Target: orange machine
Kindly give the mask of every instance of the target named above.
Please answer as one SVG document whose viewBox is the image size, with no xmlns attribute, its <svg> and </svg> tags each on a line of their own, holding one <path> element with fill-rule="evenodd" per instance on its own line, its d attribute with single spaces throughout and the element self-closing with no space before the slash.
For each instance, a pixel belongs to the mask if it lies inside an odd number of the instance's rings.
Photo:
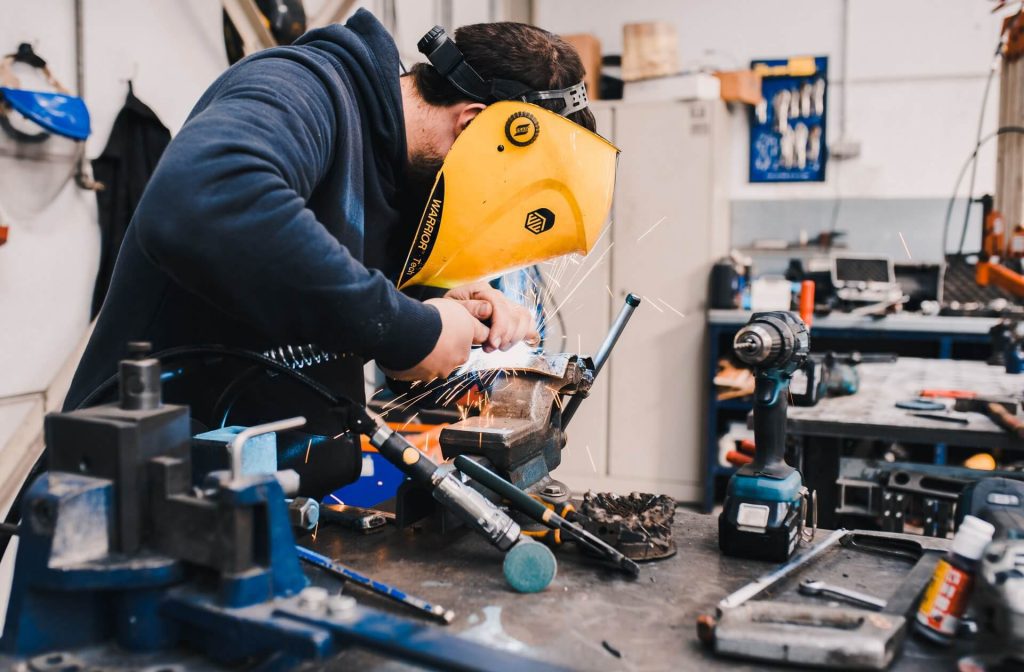
<svg viewBox="0 0 1024 672">
<path fill-rule="evenodd" d="M 975 271 L 975 280 L 981 286 L 993 285 L 1020 297 L 1024 297 L 1024 276 L 1004 264 L 1003 259 L 1018 260 L 1024 257 L 1024 227 L 1018 222 L 1008 237 L 1006 234 L 1006 225 L 1002 213 L 994 209 L 991 197 L 983 197 L 983 223 L 981 252 Z"/>
<path fill-rule="evenodd" d="M 1009 266 L 1024 257 L 1024 144 L 1019 135 L 1002 133 L 997 140 L 996 198 L 986 197 L 982 199 L 984 214 L 981 251 L 975 274 L 976 282 L 982 286 L 994 285 L 1019 297 L 1024 297 L 1024 276 Z M 1019 95 L 1014 95 L 1024 80 L 1024 18 L 1019 12 L 1005 19 L 1002 28 L 1004 36 L 1000 74 L 1000 97 L 999 128 L 1024 125 L 1024 102 Z"/>
</svg>

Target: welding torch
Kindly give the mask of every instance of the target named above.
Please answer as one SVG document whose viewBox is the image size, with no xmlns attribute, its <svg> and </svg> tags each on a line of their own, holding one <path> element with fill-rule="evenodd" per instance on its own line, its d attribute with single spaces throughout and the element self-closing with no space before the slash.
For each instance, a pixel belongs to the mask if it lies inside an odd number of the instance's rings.
<svg viewBox="0 0 1024 672">
<path fill-rule="evenodd" d="M 604 341 L 593 359 L 594 369 L 593 375 L 595 379 L 607 361 L 611 352 L 625 328 L 634 311 L 641 303 L 640 297 L 630 293 L 625 298 L 625 302 Z M 562 429 L 564 430 L 581 404 L 584 397 L 580 395 L 575 395 L 565 404 L 561 415 Z"/>
<path fill-rule="evenodd" d="M 618 569 L 634 577 L 639 576 L 639 565 L 602 540 L 581 527 L 559 515 L 508 481 L 466 455 L 460 455 L 454 458 L 455 467 L 471 478 L 508 500 L 512 506 L 536 521 L 559 531 L 566 537 L 572 539 Z"/>
<path fill-rule="evenodd" d="M 371 443 L 385 459 L 400 469 L 415 482 L 429 487 L 434 499 L 458 517 L 469 527 L 479 532 L 492 544 L 503 551 L 509 551 L 521 538 L 521 528 L 509 515 L 456 477 L 452 471 L 444 469 L 410 443 L 406 438 L 373 415 L 364 407 L 359 407 L 350 420 L 351 428 L 369 437 Z"/>
</svg>

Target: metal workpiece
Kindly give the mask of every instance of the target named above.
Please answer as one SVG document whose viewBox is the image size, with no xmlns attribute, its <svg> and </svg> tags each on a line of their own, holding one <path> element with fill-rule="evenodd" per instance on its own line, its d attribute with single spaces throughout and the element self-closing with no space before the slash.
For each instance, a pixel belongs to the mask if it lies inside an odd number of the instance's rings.
<svg viewBox="0 0 1024 672">
<path fill-rule="evenodd" d="M 641 303 L 641 298 L 631 293 L 626 296 L 624 304 L 621 308 L 606 337 L 593 359 L 594 369 L 593 374 L 595 378 L 603 368 L 635 310 Z M 562 414 L 562 429 L 564 430 L 574 416 L 582 401 L 582 397 L 574 396 L 566 402 Z"/>
<path fill-rule="evenodd" d="M 906 617 L 882 614 L 857 609 L 763 601 L 754 601 L 730 610 L 719 619 L 715 629 L 715 650 L 718 654 L 768 661 L 834 669 L 885 669 L 892 662 L 907 627 Z"/>
<path fill-rule="evenodd" d="M 559 354 L 555 355 L 531 355 L 531 368 L 515 370 L 511 375 L 503 372 L 501 381 L 494 384 L 477 416 L 468 417 L 444 428 L 439 438 L 443 455 L 447 460 L 462 454 L 477 455 L 486 458 L 496 469 L 519 487 L 541 489 L 550 483 L 550 472 L 560 465 L 565 439 L 560 412 L 563 395 L 585 396 L 593 382 L 593 374 L 588 362 L 574 355 Z M 499 370 L 477 371 L 482 380 L 494 380 L 499 374 Z"/>
<path fill-rule="evenodd" d="M 816 579 L 804 579 L 799 586 L 799 592 L 804 595 L 819 596 L 828 599 L 836 599 L 851 603 L 855 606 L 880 611 L 886 608 L 886 601 L 862 592 L 827 583 Z"/>
<path fill-rule="evenodd" d="M 511 517 L 474 489 L 461 482 L 454 473 L 449 472 L 438 480 L 433 489 L 433 497 L 447 509 L 452 512 L 471 528 L 475 529 L 501 551 L 507 551 L 520 540 L 521 528 Z"/>
</svg>

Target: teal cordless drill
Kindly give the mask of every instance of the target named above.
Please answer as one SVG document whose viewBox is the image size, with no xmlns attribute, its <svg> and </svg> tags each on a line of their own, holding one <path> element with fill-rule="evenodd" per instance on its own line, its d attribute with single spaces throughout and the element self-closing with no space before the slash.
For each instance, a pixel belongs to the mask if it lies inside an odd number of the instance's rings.
<svg viewBox="0 0 1024 672">
<path fill-rule="evenodd" d="M 797 546 L 802 519 L 802 502 L 804 490 L 800 473 L 784 461 L 787 411 L 790 381 L 797 370 L 804 370 L 808 374 L 807 392 L 799 397 L 810 397 L 814 386 L 814 365 L 809 358 L 809 333 L 803 321 L 787 311 L 755 313 L 734 338 L 734 351 L 739 359 L 753 368 L 755 375 L 753 418 L 755 441 L 755 456 L 752 462 L 740 468 L 730 480 L 722 513 L 719 518 L 719 547 L 727 555 L 782 561 L 787 560 Z"/>
</svg>

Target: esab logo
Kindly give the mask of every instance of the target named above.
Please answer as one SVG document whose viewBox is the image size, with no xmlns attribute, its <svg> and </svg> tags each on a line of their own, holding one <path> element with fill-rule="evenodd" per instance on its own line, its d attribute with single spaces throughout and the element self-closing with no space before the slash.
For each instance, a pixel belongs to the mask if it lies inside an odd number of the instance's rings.
<svg viewBox="0 0 1024 672">
<path fill-rule="evenodd" d="M 511 115 L 508 119 L 505 126 L 505 133 L 508 140 L 515 146 L 524 147 L 534 142 L 539 134 L 539 123 L 534 115 L 525 111 L 521 111 Z"/>
<path fill-rule="evenodd" d="M 534 234 L 538 235 L 549 230 L 553 227 L 555 220 L 555 214 L 546 208 L 539 208 L 528 213 L 524 225 L 527 230 Z"/>
</svg>

